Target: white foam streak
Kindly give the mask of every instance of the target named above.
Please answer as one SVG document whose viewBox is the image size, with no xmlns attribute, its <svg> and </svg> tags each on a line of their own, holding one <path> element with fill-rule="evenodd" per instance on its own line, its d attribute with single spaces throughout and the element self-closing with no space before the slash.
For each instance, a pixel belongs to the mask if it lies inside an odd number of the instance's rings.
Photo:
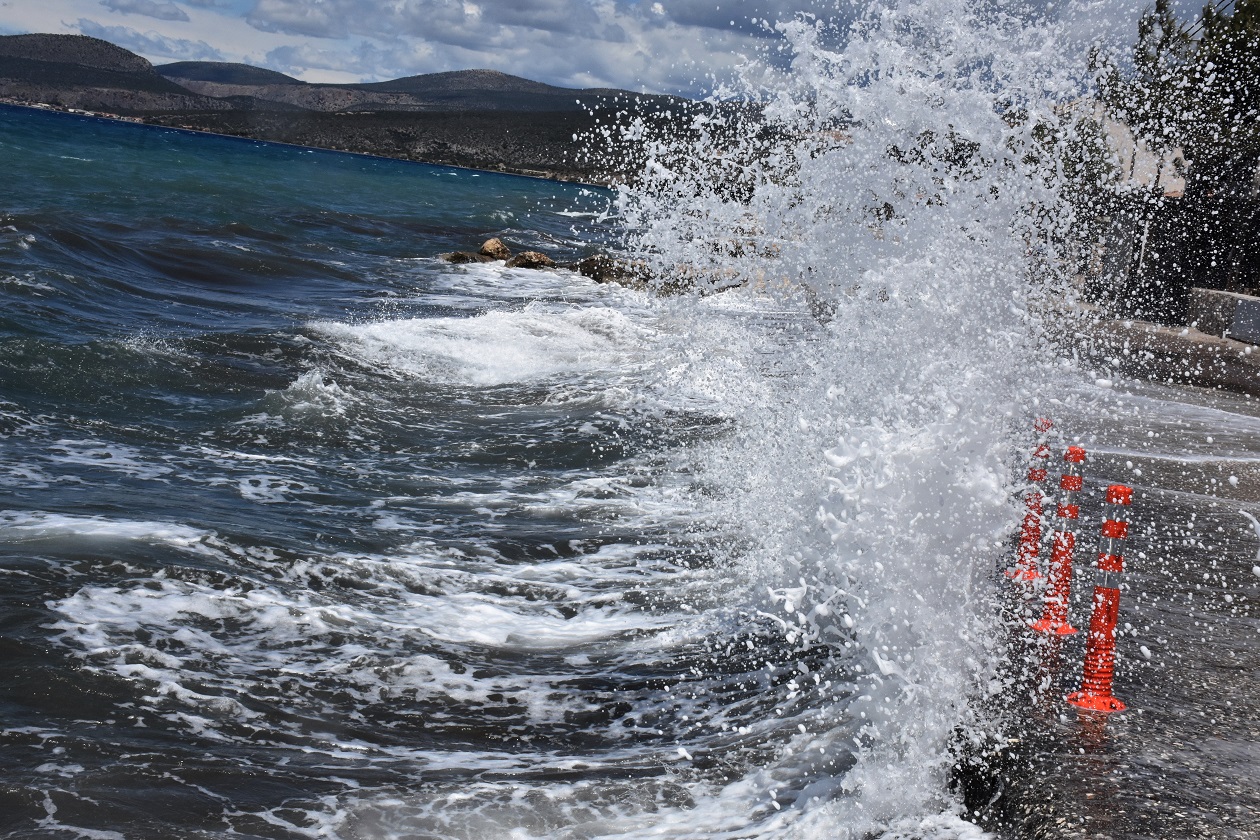
<svg viewBox="0 0 1260 840">
<path fill-rule="evenodd" d="M 79 516 L 38 512 L 34 513 L 6 511 L 0 513 L 0 541 L 13 542 L 61 538 L 79 538 L 87 540 L 131 540 L 166 544 L 185 549 L 205 550 L 203 542 L 211 536 L 209 532 L 178 524 L 135 520 L 121 520 L 95 516 Z"/>
<path fill-rule="evenodd" d="M 644 339 L 644 330 L 616 310 L 604 308 L 548 307 L 537 303 L 515 312 L 491 312 L 467 318 L 427 318 L 354 325 L 320 322 L 311 327 L 338 341 L 346 352 L 362 361 L 392 372 L 442 384 L 491 386 L 551 379 L 634 365 L 636 348 Z"/>
</svg>

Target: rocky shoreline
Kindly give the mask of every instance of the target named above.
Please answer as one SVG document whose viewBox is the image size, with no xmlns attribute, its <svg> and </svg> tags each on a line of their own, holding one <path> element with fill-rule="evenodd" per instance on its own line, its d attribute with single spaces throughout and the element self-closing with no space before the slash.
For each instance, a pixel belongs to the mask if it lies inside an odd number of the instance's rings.
<svg viewBox="0 0 1260 840">
<path fill-rule="evenodd" d="M 409 120 L 407 125 L 395 125 L 388 115 L 364 115 L 365 119 L 343 118 L 330 127 L 317 121 L 251 117 L 244 119 L 230 112 L 177 112 L 137 115 L 70 107 L 0 95 L 0 105 L 77 115 L 339 152 L 606 187 L 625 181 L 629 174 L 612 168 L 585 165 L 572 159 L 587 156 L 588 148 L 565 147 L 562 139 L 589 128 L 578 119 L 539 120 L 507 131 L 501 128 L 502 137 L 492 137 L 486 127 L 490 115 L 468 114 L 437 114 Z"/>
<path fill-rule="evenodd" d="M 1203 387 L 1260 398 L 1260 346 L 1229 336 L 1230 320 L 1196 321 L 1194 325 L 1173 327 L 1138 320 L 1116 318 L 1096 306 L 1077 302 L 1072 308 L 1048 313 L 1055 325 L 1051 336 L 1062 352 L 1076 355 L 1106 379 L 1118 375 L 1149 380 L 1157 383 Z M 662 295 L 713 292 L 744 285 L 736 282 L 714 283 L 715 278 L 698 276 L 695 272 L 681 271 L 675 277 L 659 277 L 642 261 L 597 254 L 570 264 L 560 264 L 542 252 L 528 251 L 514 254 L 499 238 L 487 239 L 477 251 L 459 251 L 442 254 L 439 258 L 454 264 L 501 262 L 508 268 L 572 270 L 599 283 L 614 283 Z M 813 289 L 801 286 L 813 317 L 824 323 L 835 313 L 820 303 Z"/>
</svg>

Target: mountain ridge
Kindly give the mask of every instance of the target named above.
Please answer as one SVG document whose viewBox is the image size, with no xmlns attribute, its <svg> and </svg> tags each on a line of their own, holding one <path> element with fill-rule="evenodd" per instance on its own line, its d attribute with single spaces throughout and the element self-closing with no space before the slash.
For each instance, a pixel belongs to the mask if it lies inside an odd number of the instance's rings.
<svg viewBox="0 0 1260 840">
<path fill-rule="evenodd" d="M 153 70 L 153 65 L 146 59 L 110 42 L 89 36 L 35 33 L 4 36 L 0 36 L 0 56 L 19 59 L 69 63 L 96 69 L 119 72 L 144 72 Z"/>
<path fill-rule="evenodd" d="M 606 127 L 617 121 L 644 117 L 650 122 L 671 122 L 702 106 L 687 99 L 605 88 L 567 89 L 487 69 L 448 71 L 369 83 L 341 84 L 308 83 L 273 70 L 229 62 L 177 62 L 157 66 L 117 45 L 87 35 L 0 35 L 0 102 L 90 113 L 140 122 L 405 159 L 594 182 L 623 177 L 626 161 Z"/>
<path fill-rule="evenodd" d="M 371 83 L 313 83 L 250 65 L 213 62 L 181 62 L 154 67 L 158 74 L 198 94 L 216 97 L 250 96 L 256 99 L 327 112 L 373 110 L 424 111 L 472 110 L 535 111 L 580 111 L 612 99 L 667 102 L 674 98 L 610 88 L 565 88 L 493 70 L 473 69 L 420 74 Z"/>
<path fill-rule="evenodd" d="M 189 80 L 233 84 L 290 84 L 303 85 L 307 83 L 278 71 L 242 63 L 228 62 L 193 61 L 182 61 L 153 66 L 154 70 L 168 79 L 181 78 Z"/>
</svg>

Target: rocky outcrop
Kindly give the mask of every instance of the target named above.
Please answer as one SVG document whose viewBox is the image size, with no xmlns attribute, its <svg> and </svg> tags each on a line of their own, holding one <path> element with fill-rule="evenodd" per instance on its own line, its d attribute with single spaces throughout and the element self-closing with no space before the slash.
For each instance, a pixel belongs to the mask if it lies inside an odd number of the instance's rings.
<svg viewBox="0 0 1260 840">
<path fill-rule="evenodd" d="M 526 268 L 531 269 L 552 268 L 556 267 L 555 261 L 548 256 L 538 251 L 525 251 L 506 261 L 507 268 Z"/>
<path fill-rule="evenodd" d="M 513 258 L 511 250 L 498 238 L 492 238 L 485 241 L 476 253 L 468 251 L 458 251 L 440 255 L 442 259 L 453 264 L 481 263 L 499 261 L 508 261 L 509 266 L 514 267 L 511 262 Z M 522 257 L 532 253 L 554 266 L 556 264 L 544 255 L 533 252 L 526 252 Z M 541 267 L 539 266 L 524 266 L 528 267 Z"/>
<path fill-rule="evenodd" d="M 579 273 L 599 283 L 617 283 L 630 286 L 646 286 L 649 278 L 649 274 L 646 264 L 640 261 L 633 261 L 613 258 L 605 255 L 592 255 L 581 260 L 573 266 Z"/>
<path fill-rule="evenodd" d="M 483 243 L 478 252 L 481 255 L 489 257 L 495 260 L 508 260 L 512 258 L 512 253 L 508 247 L 498 238 L 492 238 Z"/>
<path fill-rule="evenodd" d="M 454 264 L 482 263 L 495 261 L 493 257 L 486 256 L 481 254 L 464 251 L 457 251 L 440 255 L 441 260 Z"/>
</svg>

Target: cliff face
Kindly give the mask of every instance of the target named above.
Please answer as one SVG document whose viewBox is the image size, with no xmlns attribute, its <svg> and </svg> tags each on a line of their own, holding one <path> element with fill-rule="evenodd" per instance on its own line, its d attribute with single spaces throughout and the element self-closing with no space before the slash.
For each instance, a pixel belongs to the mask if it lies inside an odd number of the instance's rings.
<svg viewBox="0 0 1260 840">
<path fill-rule="evenodd" d="M 453 71 L 357 85 L 309 84 L 277 72 L 247 65 L 209 62 L 182 62 L 154 67 L 148 61 L 108 42 L 83 35 L 0 36 L 0 101 L 124 115 L 152 123 L 397 158 L 572 179 L 601 181 L 618 175 L 592 162 L 622 159 L 609 151 L 607 137 L 596 129 L 596 111 L 606 127 L 615 120 L 612 111 L 634 112 L 657 120 L 675 110 L 680 116 L 695 105 L 675 98 L 601 89 L 569 90 L 489 70 Z"/>
</svg>

